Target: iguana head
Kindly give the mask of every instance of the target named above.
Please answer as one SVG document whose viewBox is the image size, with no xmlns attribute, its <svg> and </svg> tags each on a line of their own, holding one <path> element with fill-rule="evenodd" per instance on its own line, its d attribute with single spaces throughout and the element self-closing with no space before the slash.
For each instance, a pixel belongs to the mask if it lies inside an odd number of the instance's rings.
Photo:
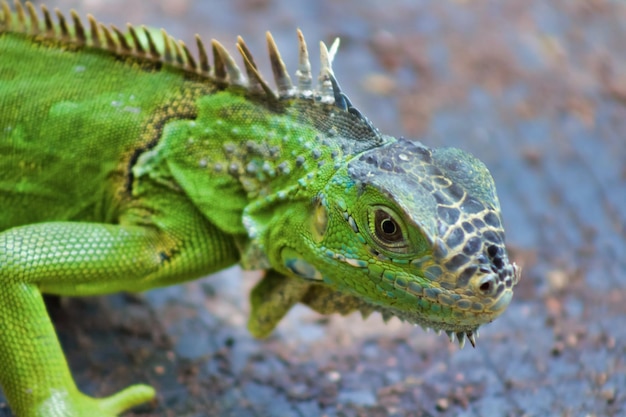
<svg viewBox="0 0 626 417">
<path fill-rule="evenodd" d="M 466 334 L 472 343 L 478 326 L 491 321 L 504 311 L 512 298 L 513 288 L 519 279 L 519 269 L 508 260 L 498 200 L 493 179 L 483 163 L 461 150 L 449 148 L 430 149 L 416 142 L 399 139 L 361 153 L 349 162 L 345 168 L 338 171 L 322 193 L 312 221 L 319 237 L 317 244 L 324 249 L 317 254 L 343 266 L 337 278 L 324 274 L 325 281 L 360 298 L 377 310 L 423 326 L 456 334 L 460 342 Z"/>
<path fill-rule="evenodd" d="M 512 299 L 513 288 L 520 279 L 520 269 L 508 260 L 498 198 L 493 179 L 484 163 L 464 151 L 452 148 L 431 149 L 417 142 L 383 136 L 349 101 L 330 70 L 319 77 L 328 86 L 333 106 L 340 109 L 329 118 L 320 117 L 312 118 L 321 131 L 334 131 L 334 140 L 353 153 L 344 166 L 340 167 L 316 199 L 310 218 L 313 239 L 303 239 L 313 257 L 290 256 L 288 249 L 283 259 L 288 269 L 297 276 L 319 281 L 355 298 L 333 295 L 325 291 L 313 291 L 302 300 L 320 311 L 379 310 L 384 317 L 395 316 L 427 328 L 446 331 L 452 340 L 455 335 L 462 345 L 466 336 L 474 345 L 478 327 L 493 320 L 504 311 Z"/>
</svg>

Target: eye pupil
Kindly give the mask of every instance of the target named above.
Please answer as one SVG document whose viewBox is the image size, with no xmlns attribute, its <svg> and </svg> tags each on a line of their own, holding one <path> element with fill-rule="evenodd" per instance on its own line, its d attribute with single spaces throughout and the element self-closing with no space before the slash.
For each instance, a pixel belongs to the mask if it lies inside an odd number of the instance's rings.
<svg viewBox="0 0 626 417">
<path fill-rule="evenodd" d="M 384 233 L 389 235 L 393 235 L 396 231 L 397 227 L 394 221 L 388 218 L 384 219 L 381 223 L 381 228 Z"/>
<path fill-rule="evenodd" d="M 403 231 L 397 221 L 393 218 L 391 214 L 384 210 L 380 209 L 375 211 L 375 233 L 378 239 L 384 244 L 392 244 L 396 245 L 404 241 Z"/>
</svg>

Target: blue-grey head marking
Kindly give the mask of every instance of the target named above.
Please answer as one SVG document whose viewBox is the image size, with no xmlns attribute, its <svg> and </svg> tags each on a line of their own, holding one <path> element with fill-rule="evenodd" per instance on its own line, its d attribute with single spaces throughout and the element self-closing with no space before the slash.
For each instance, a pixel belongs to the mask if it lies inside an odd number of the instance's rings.
<svg viewBox="0 0 626 417">
<path fill-rule="evenodd" d="M 493 180 L 484 164 L 472 156 L 458 149 L 450 148 L 430 149 L 417 142 L 402 139 L 392 140 L 384 145 L 367 151 L 349 163 L 348 173 L 358 186 L 374 186 L 402 209 L 405 219 L 419 228 L 431 247 L 431 254 L 415 261 L 415 265 L 422 271 L 425 277 L 437 283 L 440 288 L 476 299 L 475 305 L 459 305 L 475 311 L 481 310 L 502 311 L 511 300 L 513 286 L 519 281 L 519 270 L 508 260 L 499 204 Z M 473 329 L 468 329 L 469 337 Z"/>
</svg>

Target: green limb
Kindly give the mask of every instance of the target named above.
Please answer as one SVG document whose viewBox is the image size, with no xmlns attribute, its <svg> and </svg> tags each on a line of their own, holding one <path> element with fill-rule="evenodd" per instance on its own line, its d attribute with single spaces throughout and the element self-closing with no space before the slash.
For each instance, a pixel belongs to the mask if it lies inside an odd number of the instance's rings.
<svg viewBox="0 0 626 417">
<path fill-rule="evenodd" d="M 79 392 L 73 380 L 51 323 L 48 318 L 41 294 L 35 285 L 20 283 L 3 284 L 0 307 L 1 324 L 3 337 L 0 341 L 0 380 L 15 414 L 22 417 L 113 416 L 136 405 L 152 400 L 156 394 L 152 388 L 144 385 L 134 385 L 110 397 L 103 399 L 93 399 Z"/>
<path fill-rule="evenodd" d="M 295 304 L 302 303 L 319 313 L 327 315 L 335 313 L 346 315 L 359 310 L 365 318 L 372 312 L 373 308 L 357 298 L 353 296 L 339 292 L 328 286 L 314 282 L 309 282 L 297 277 L 287 277 L 274 270 L 269 270 L 265 276 L 254 288 L 251 293 L 251 312 L 248 324 L 248 328 L 252 335 L 259 338 L 267 337 Z"/>
<path fill-rule="evenodd" d="M 49 398 L 39 407 L 35 410 L 25 414 L 16 413 L 20 416 L 49 417 L 86 416 L 103 417 L 116 416 L 125 411 L 133 407 L 150 401 L 154 399 L 156 395 L 156 391 L 151 387 L 146 385 L 138 384 L 129 387 L 115 394 L 105 398 L 99 399 L 95 399 L 76 391 L 72 393 L 69 392 L 57 391 L 51 394 Z"/>
<path fill-rule="evenodd" d="M 139 291 L 184 280 L 220 269 L 235 261 L 236 252 L 233 243 L 199 215 L 179 205 L 178 215 L 170 223 L 153 218 L 154 223 L 144 226 L 62 222 L 37 224 L 10 229 L 0 233 L 0 326 L 0 383 L 13 410 L 19 417 L 60 416 L 113 416 L 135 405 L 154 398 L 154 390 L 147 386 L 137 385 L 105 399 L 93 399 L 81 393 L 76 387 L 42 299 L 42 292 L 66 295 L 88 295 L 122 291 Z"/>
<path fill-rule="evenodd" d="M 143 384 L 137 384 L 131 386 L 108 397 L 102 399 L 98 401 L 102 409 L 115 415 L 135 406 L 145 403 L 155 398 L 156 392 L 153 387 Z"/>
<path fill-rule="evenodd" d="M 287 277 L 274 270 L 269 270 L 264 277 L 254 288 L 251 293 L 251 312 L 248 324 L 248 328 L 250 332 L 254 337 L 261 338 L 267 337 L 281 320 L 295 304 L 299 302 L 307 293 L 311 284 L 301 279 Z"/>
</svg>

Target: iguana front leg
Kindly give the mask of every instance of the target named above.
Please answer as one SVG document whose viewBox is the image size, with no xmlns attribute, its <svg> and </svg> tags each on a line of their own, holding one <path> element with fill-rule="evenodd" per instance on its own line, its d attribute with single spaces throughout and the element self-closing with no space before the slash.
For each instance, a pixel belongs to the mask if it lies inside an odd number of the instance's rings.
<svg viewBox="0 0 626 417">
<path fill-rule="evenodd" d="M 346 315 L 359 310 L 363 316 L 367 316 L 374 311 L 373 307 L 365 303 L 356 297 L 338 291 L 329 286 L 304 280 L 298 277 L 288 277 L 275 270 L 268 270 L 264 277 L 258 283 L 251 292 L 251 311 L 248 323 L 248 328 L 251 334 L 260 338 L 267 337 L 295 304 L 302 303 L 321 314 L 327 315 L 335 313 Z"/>
<path fill-rule="evenodd" d="M 21 417 L 115 416 L 122 411 L 153 398 L 155 393 L 151 386 L 135 385 L 108 398 L 95 399 L 82 394 L 76 387 L 42 300 L 41 292 L 71 295 L 90 295 L 124 290 L 137 291 L 194 277 L 219 269 L 236 261 L 236 251 L 232 242 L 197 213 L 194 208 L 170 201 L 176 209 L 176 214 L 153 220 L 149 224 L 119 225 L 62 222 L 37 224 L 14 228 L 0 233 L 0 333 L 0 382 L 15 413 Z"/>
<path fill-rule="evenodd" d="M 263 278 L 253 289 L 250 296 L 251 304 L 251 311 L 248 323 L 248 328 L 251 334 L 256 337 L 261 338 L 267 337 L 274 329 L 280 321 L 289 311 L 294 305 L 301 301 L 310 289 L 311 284 L 301 279 L 288 277 L 274 270 L 268 270 Z"/>
</svg>

